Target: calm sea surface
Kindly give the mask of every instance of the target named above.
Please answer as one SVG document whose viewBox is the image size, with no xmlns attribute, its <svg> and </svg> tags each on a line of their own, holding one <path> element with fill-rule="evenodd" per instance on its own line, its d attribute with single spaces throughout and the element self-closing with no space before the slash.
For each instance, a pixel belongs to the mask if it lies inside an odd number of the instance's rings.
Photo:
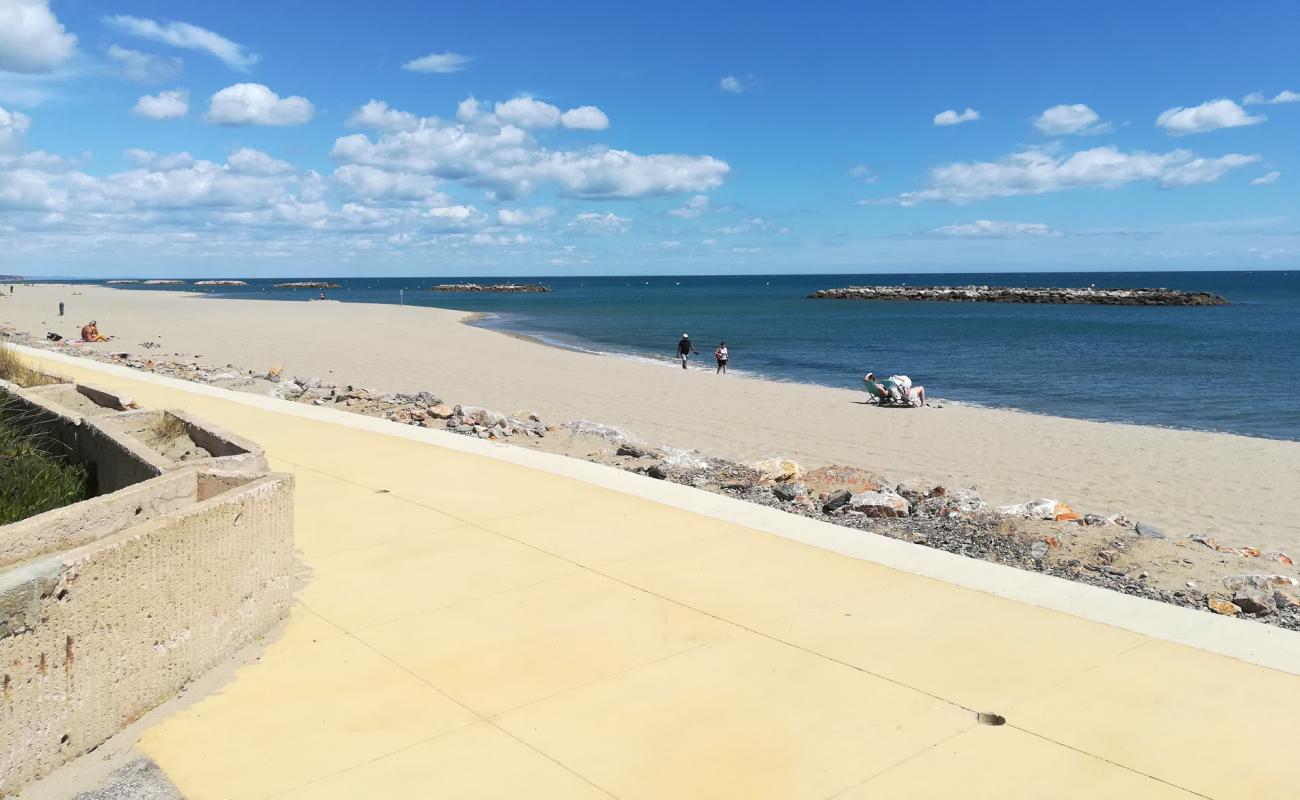
<svg viewBox="0 0 1300 800">
<path fill-rule="evenodd" d="M 344 278 L 327 296 L 341 301 L 396 303 L 403 288 L 406 303 L 486 312 L 485 327 L 532 335 L 560 346 L 638 358 L 668 359 L 681 332 L 689 332 L 706 364 L 719 340 L 727 340 L 734 369 L 775 379 L 859 389 L 864 372 L 907 374 L 937 397 L 1063 416 L 1229 432 L 1300 441 L 1300 272 L 1056 273 L 1024 274 L 513 278 L 550 285 L 553 293 L 537 295 L 432 294 L 426 287 L 455 278 Z M 804 299 L 813 290 L 847 285 L 896 283 L 1031 286 L 1166 287 L 1217 292 L 1233 302 L 1225 307 L 1189 308 L 861 302 Z M 249 287 L 207 289 L 215 297 L 306 301 L 318 293 L 271 288 L 275 280 L 252 280 Z"/>
</svg>

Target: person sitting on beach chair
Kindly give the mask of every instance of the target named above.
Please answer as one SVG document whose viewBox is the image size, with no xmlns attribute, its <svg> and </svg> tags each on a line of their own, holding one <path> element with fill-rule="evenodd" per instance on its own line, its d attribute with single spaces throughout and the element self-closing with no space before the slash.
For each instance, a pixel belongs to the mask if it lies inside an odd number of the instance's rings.
<svg viewBox="0 0 1300 800">
<path fill-rule="evenodd" d="M 910 377 L 903 375 L 893 375 L 882 381 L 877 379 L 874 373 L 869 372 L 864 377 L 864 383 L 869 394 L 882 405 L 918 407 L 926 405 L 925 388 L 921 386 L 913 386 Z"/>
<path fill-rule="evenodd" d="M 106 342 L 110 339 L 98 331 L 96 321 L 93 320 L 81 328 L 81 340 L 85 342 Z"/>
</svg>

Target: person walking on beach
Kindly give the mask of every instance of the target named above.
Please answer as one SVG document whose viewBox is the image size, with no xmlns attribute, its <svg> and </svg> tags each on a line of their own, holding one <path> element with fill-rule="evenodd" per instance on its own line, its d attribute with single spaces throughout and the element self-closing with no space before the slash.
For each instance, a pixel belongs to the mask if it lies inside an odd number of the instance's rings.
<svg viewBox="0 0 1300 800">
<path fill-rule="evenodd" d="M 725 341 L 722 341 L 715 351 L 715 356 L 717 363 L 717 372 L 714 374 L 725 374 L 729 358 L 729 352 Z"/>
<path fill-rule="evenodd" d="M 689 338 L 689 334 L 683 333 L 677 345 L 677 351 L 681 364 L 682 369 L 687 369 L 688 356 L 691 354 L 698 354 Z"/>
<path fill-rule="evenodd" d="M 58 303 L 58 316 L 63 318 L 65 308 L 64 303 L 61 299 Z"/>
</svg>

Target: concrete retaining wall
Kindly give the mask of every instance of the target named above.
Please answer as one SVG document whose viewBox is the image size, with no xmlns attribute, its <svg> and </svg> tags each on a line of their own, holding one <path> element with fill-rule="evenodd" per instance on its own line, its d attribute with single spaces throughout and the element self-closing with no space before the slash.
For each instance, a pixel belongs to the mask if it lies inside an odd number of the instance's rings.
<svg viewBox="0 0 1300 800">
<path fill-rule="evenodd" d="M 168 461 L 131 438 L 116 436 L 103 430 L 97 425 L 30 390 L 0 385 L 7 396 L 5 414 L 17 414 L 24 429 L 58 444 L 74 459 L 90 465 L 98 494 L 105 494 L 160 475 L 171 465 Z"/>
<path fill-rule="evenodd" d="M 266 472 L 265 455 L 257 445 L 186 414 L 177 413 L 192 440 L 212 455 L 177 464 L 125 432 L 151 411 L 124 410 L 134 404 L 107 390 L 82 391 L 69 385 L 26 390 L 0 381 L 0 387 L 9 397 L 9 411 L 19 413 L 28 430 L 60 443 L 94 470 L 99 496 L 0 528 L 0 795 L 8 795 L 72 758 L 88 752 L 145 712 L 173 696 L 183 685 L 265 633 L 289 612 L 293 561 L 292 476 Z"/>
<path fill-rule="evenodd" d="M 130 722 L 176 693 L 184 684 L 263 633 L 289 612 L 292 566 L 292 475 L 263 475 L 238 488 L 73 549 L 19 564 L 0 572 L 0 740 L 0 794 L 9 793 L 73 757 L 89 751 Z"/>
</svg>

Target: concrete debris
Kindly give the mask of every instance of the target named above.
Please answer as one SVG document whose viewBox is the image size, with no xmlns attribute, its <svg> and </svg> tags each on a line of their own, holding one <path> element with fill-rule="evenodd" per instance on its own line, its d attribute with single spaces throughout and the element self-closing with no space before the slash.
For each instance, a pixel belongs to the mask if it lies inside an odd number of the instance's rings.
<svg viewBox="0 0 1300 800">
<path fill-rule="evenodd" d="M 1045 498 L 1020 504 L 997 507 L 996 512 L 1003 515 L 1031 519 L 1036 519 L 1058 521 L 1071 521 L 1082 520 L 1082 516 L 1065 503 Z"/>
<path fill-rule="evenodd" d="M 850 494 L 883 489 L 886 483 L 875 473 L 862 468 L 844 465 L 831 465 L 808 471 L 803 480 L 809 491 L 831 493 L 846 489 Z"/>
<path fill-rule="evenodd" d="M 1260 589 L 1267 589 L 1295 587 L 1300 586 L 1300 581 L 1288 576 L 1277 574 L 1244 574 L 1227 576 L 1222 579 L 1223 585 L 1231 590 L 1235 590 L 1247 588 Z"/>
<path fill-rule="evenodd" d="M 907 500 L 892 490 L 883 490 L 858 493 L 851 496 L 849 500 L 849 505 L 852 510 L 863 514 L 869 517 L 905 517 L 909 515 L 911 507 Z"/>
<path fill-rule="evenodd" d="M 1139 537 L 1146 538 L 1162 539 L 1167 537 L 1156 527 L 1144 522 L 1137 522 L 1134 529 L 1136 533 Z"/>
<path fill-rule="evenodd" d="M 561 426 L 566 429 L 574 436 L 581 436 L 599 438 L 618 444 L 634 441 L 634 437 L 626 430 L 613 426 L 578 419 L 564 422 Z"/>
</svg>

